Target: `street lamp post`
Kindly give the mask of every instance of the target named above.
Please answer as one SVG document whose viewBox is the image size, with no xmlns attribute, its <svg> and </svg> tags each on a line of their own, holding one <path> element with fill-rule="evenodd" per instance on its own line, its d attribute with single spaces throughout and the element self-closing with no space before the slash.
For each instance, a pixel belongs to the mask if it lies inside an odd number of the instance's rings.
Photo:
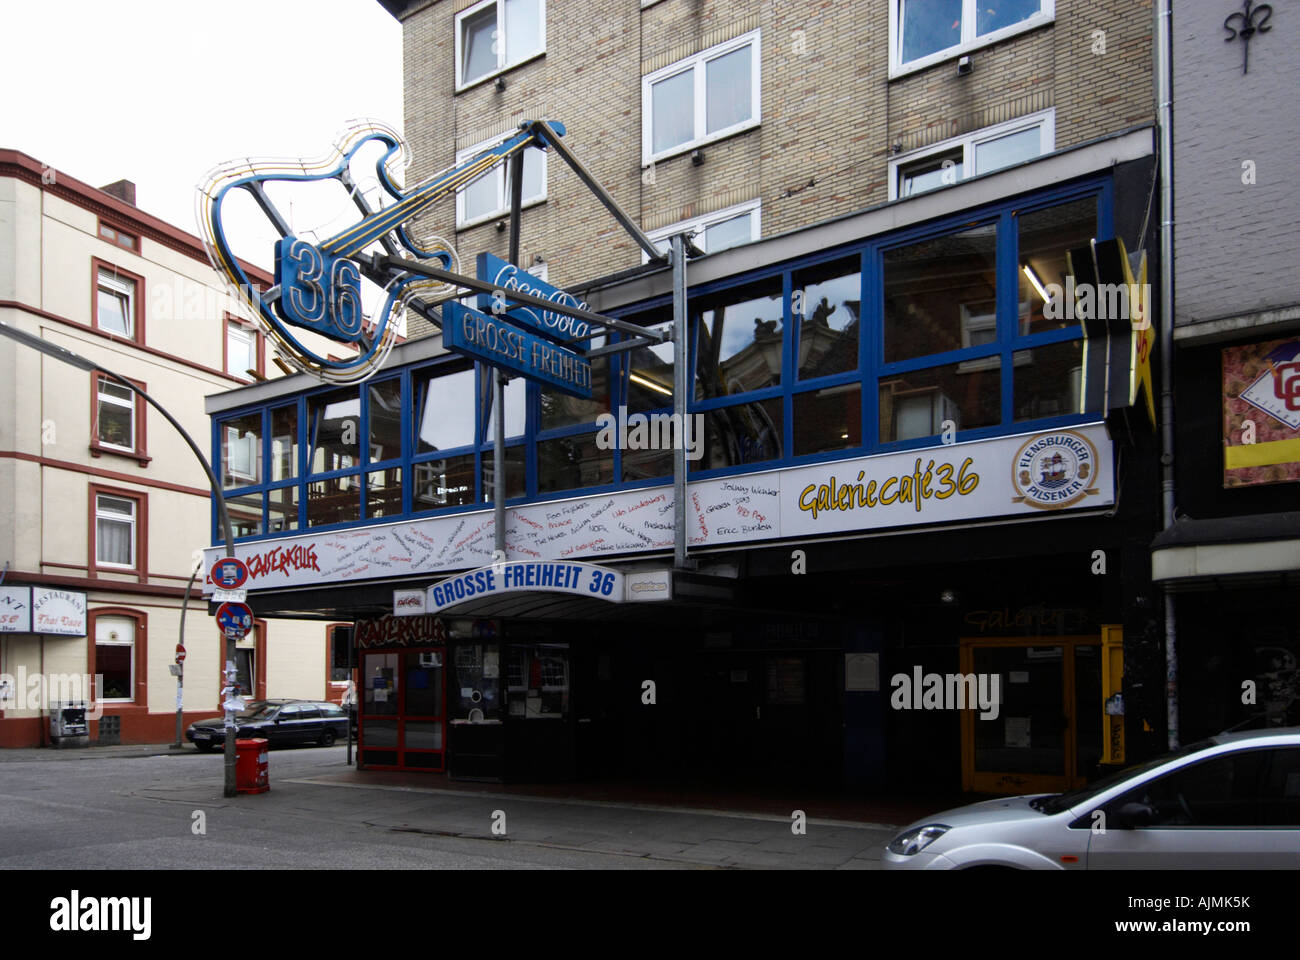
<svg viewBox="0 0 1300 960">
<path fill-rule="evenodd" d="M 192 438 L 172 415 L 147 393 L 125 378 L 95 362 L 37 336 L 0 322 L 0 334 L 25 345 L 55 359 L 88 372 L 95 372 L 108 377 L 137 394 L 158 411 L 177 431 L 197 458 L 209 482 L 216 505 L 228 556 L 234 556 L 234 544 L 233 529 L 221 487 L 207 459 Z M 235 729 L 227 710 L 227 721 L 225 729 L 225 746 L 224 795 L 231 798 L 237 795 L 236 784 Z M 236 655 L 236 640 L 232 637 L 227 637 L 227 662 L 233 662 Z"/>
</svg>

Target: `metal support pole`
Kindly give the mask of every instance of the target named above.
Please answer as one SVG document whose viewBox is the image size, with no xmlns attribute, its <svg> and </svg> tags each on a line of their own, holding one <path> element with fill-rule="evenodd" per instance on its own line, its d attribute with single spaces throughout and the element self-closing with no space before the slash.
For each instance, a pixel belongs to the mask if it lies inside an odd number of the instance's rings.
<svg viewBox="0 0 1300 960">
<path fill-rule="evenodd" d="M 353 764 L 353 718 L 358 715 L 360 706 L 357 687 L 355 681 L 353 653 L 355 641 L 355 621 L 348 632 L 348 676 L 349 688 L 352 692 L 352 701 L 349 707 L 347 741 L 347 752 L 346 761 L 349 766 Z"/>
<path fill-rule="evenodd" d="M 687 475 L 686 442 L 688 425 L 687 400 L 690 381 L 688 375 L 688 337 L 687 324 L 685 238 L 680 234 L 672 238 L 670 255 L 672 271 L 674 363 L 673 414 L 678 423 L 681 441 L 674 446 L 673 455 L 674 522 L 674 565 L 678 570 L 687 567 Z"/>
<path fill-rule="evenodd" d="M 175 731 L 175 740 L 172 745 L 172 749 L 183 749 L 183 682 L 184 664 L 183 660 L 178 662 Z M 179 627 L 178 644 L 182 649 L 185 644 L 185 621 L 190 598 L 196 578 L 203 565 L 201 559 L 194 567 L 186 588 L 182 603 Z"/>
</svg>

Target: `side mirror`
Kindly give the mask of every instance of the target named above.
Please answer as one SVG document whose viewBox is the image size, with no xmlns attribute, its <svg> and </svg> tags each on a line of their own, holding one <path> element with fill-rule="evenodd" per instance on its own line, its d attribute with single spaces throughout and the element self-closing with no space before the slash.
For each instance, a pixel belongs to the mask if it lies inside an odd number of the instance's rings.
<svg viewBox="0 0 1300 960">
<path fill-rule="evenodd" d="M 1137 802 L 1129 802 L 1124 804 L 1116 811 L 1120 827 L 1124 828 L 1141 827 L 1149 825 L 1155 818 L 1155 809 L 1148 804 Z"/>
</svg>

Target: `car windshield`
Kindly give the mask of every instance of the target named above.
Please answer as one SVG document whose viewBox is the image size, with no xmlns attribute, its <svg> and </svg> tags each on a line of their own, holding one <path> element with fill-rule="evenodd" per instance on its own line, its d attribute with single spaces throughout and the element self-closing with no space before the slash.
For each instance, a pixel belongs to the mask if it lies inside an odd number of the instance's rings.
<svg viewBox="0 0 1300 960">
<path fill-rule="evenodd" d="M 271 718 L 279 708 L 280 705 L 266 702 L 256 702 L 247 706 L 245 710 L 241 712 L 237 715 L 239 720 L 262 720 Z"/>
<path fill-rule="evenodd" d="M 1212 740 L 1203 740 L 1183 747 L 1178 750 L 1149 761 L 1126 768 L 1092 782 L 1083 787 L 1064 793 L 1030 801 L 1030 805 L 1044 814 L 1053 815 L 1075 806 L 1085 804 L 1092 798 L 1126 780 L 1147 772 L 1171 761 L 1199 752 L 1215 745 Z"/>
</svg>

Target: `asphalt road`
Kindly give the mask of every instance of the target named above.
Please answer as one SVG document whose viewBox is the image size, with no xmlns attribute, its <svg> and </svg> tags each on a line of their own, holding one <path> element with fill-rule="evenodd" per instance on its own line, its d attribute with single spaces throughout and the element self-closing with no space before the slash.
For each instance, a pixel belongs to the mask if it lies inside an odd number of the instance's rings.
<svg viewBox="0 0 1300 960">
<path fill-rule="evenodd" d="M 29 759 L 9 751 L 0 765 L 0 867 L 11 869 L 447 869 L 492 870 L 543 869 L 693 869 L 751 867 L 875 868 L 889 828 L 836 822 L 810 822 L 805 835 L 793 835 L 789 819 L 742 813 L 706 813 L 612 804 L 337 783 L 330 776 L 347 771 L 343 747 L 276 750 L 270 754 L 272 790 L 262 795 L 222 798 L 222 757 L 186 751 L 164 756 L 106 756 L 94 750 Z M 504 836 L 492 829 L 504 819 Z"/>
</svg>

